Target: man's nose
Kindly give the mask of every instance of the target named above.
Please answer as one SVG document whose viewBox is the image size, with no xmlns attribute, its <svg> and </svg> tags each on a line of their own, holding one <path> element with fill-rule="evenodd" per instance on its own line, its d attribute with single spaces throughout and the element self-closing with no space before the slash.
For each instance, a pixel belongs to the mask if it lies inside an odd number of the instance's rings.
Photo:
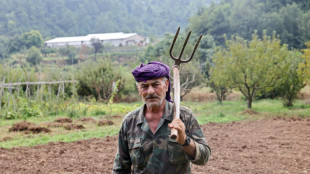
<svg viewBox="0 0 310 174">
<path fill-rule="evenodd" d="M 147 93 L 150 94 L 154 94 L 155 92 L 154 88 L 151 86 L 149 86 Z"/>
</svg>

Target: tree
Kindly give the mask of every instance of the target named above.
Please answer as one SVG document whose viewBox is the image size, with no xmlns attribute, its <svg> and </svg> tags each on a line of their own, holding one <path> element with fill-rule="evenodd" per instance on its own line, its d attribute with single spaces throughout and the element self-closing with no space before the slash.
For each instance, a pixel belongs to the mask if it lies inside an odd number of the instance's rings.
<svg viewBox="0 0 310 174">
<path fill-rule="evenodd" d="M 43 57 L 39 49 L 33 46 L 34 47 L 32 47 L 28 50 L 27 51 L 26 61 L 32 65 L 38 65 L 41 61 L 43 58 Z"/>
<path fill-rule="evenodd" d="M 94 49 L 95 55 L 95 60 L 96 58 L 97 53 L 102 51 L 103 49 L 103 44 L 102 43 L 99 39 L 93 38 L 91 39 L 91 43 Z"/>
<path fill-rule="evenodd" d="M 82 96 L 86 96 L 91 95 L 95 97 L 97 101 L 103 102 L 107 103 L 109 99 L 110 99 L 113 92 L 113 84 L 114 84 L 118 81 L 119 81 L 118 86 L 119 91 L 123 88 L 124 84 L 124 80 L 122 76 L 121 77 L 121 73 L 117 70 L 120 69 L 115 67 L 110 60 L 106 60 L 102 61 L 103 60 L 99 61 L 100 62 L 86 64 L 81 70 L 78 76 L 79 85 L 78 90 L 78 94 Z"/>
<path fill-rule="evenodd" d="M 286 56 L 288 56 L 287 63 L 286 61 L 287 67 L 285 72 L 283 73 L 280 81 L 278 91 L 279 89 L 283 100 L 283 105 L 287 107 L 288 106 L 293 106 L 293 102 L 296 98 L 298 93 L 305 85 L 303 79 L 303 77 L 298 74 L 298 67 L 299 65 L 302 61 L 300 54 L 300 52 L 296 51 L 292 51 Z"/>
<path fill-rule="evenodd" d="M 194 33 L 198 35 L 203 34 L 209 34 L 213 36 L 217 44 L 222 44 L 224 43 L 224 39 L 223 35 L 226 34 L 230 35 L 231 31 L 230 32 L 231 27 L 230 24 L 231 8 L 231 4 L 226 3 L 220 4 L 214 4 L 214 3 L 210 6 L 200 11 L 199 11 L 197 15 L 190 18 L 190 28 L 193 32 Z"/>
<path fill-rule="evenodd" d="M 24 49 L 28 49 L 34 46 L 34 47 L 41 48 L 42 44 L 43 44 L 43 40 L 42 36 L 39 31 L 33 30 L 32 31 L 23 33 L 20 37 L 20 35 L 16 35 L 9 40 L 7 48 L 7 52 L 10 53 L 18 52 Z"/>
<path fill-rule="evenodd" d="M 48 54 L 49 54 L 57 52 L 56 51 L 56 49 L 54 48 L 49 47 L 45 46 L 41 48 L 41 51 L 45 58 Z"/>
<path fill-rule="evenodd" d="M 212 58 L 214 54 L 216 49 L 216 45 L 214 40 L 212 36 L 208 34 L 203 36 L 199 45 L 197 53 L 195 55 L 195 59 L 196 57 L 199 61 L 201 71 L 207 78 L 209 81 L 209 74 L 210 66 L 214 65 L 213 64 Z"/>
<path fill-rule="evenodd" d="M 300 76 L 304 79 L 307 84 L 310 84 L 310 41 L 306 43 L 307 48 L 302 50 L 303 52 L 303 56 L 302 56 L 304 60 L 299 65 L 298 72 L 299 76 Z"/>
<path fill-rule="evenodd" d="M 180 89 L 181 89 L 180 93 L 180 97 L 181 101 L 187 94 L 191 92 L 191 91 L 195 86 L 199 86 L 200 84 L 204 83 L 204 78 L 199 68 L 196 68 L 200 66 L 199 65 L 198 61 L 191 60 L 193 61 L 190 62 L 185 64 L 181 64 L 180 73 Z"/>
<path fill-rule="evenodd" d="M 264 34 L 262 40 L 260 40 L 256 32 L 252 35 L 252 40 L 249 42 L 239 37 L 234 37 L 230 40 L 226 40 L 226 48 L 219 49 L 216 53 L 214 57 L 215 66 L 211 68 L 211 72 L 217 74 L 215 81 L 224 81 L 227 87 L 236 88 L 247 98 L 247 107 L 252 109 L 252 102 L 257 91 L 269 87 L 273 87 L 275 83 L 279 80 L 285 69 L 285 60 L 288 53 L 288 50 L 286 45 L 281 46 L 280 41 L 275 34 L 271 37 Z"/>
<path fill-rule="evenodd" d="M 207 76 L 208 80 L 208 84 L 215 93 L 217 97 L 217 100 L 221 103 L 225 99 L 230 88 L 230 84 L 228 84 L 229 79 L 228 72 L 229 74 L 228 69 L 223 69 L 217 68 L 222 64 L 224 64 L 226 60 L 224 57 L 225 57 L 224 52 L 218 50 L 214 56 L 214 62 L 215 66 L 210 67 L 209 74 L 209 76 Z"/>
<path fill-rule="evenodd" d="M 310 19 L 308 16 L 304 23 L 303 19 L 307 16 L 303 15 L 305 14 L 296 3 L 293 4 L 282 8 L 279 12 L 280 15 L 281 13 L 281 20 L 283 29 L 280 34 L 282 42 L 286 43 L 295 48 L 302 48 L 304 45 L 305 39 L 310 39 L 309 37 L 309 33 L 307 37 L 302 37 L 307 35 L 303 33 L 305 32 L 308 33 L 309 27 L 307 27 L 305 22 L 308 22 Z"/>
<path fill-rule="evenodd" d="M 256 1 L 250 0 L 245 1 L 243 0 L 234 0 L 237 2 L 234 2 L 230 9 L 231 13 L 231 17 L 229 18 L 230 32 L 230 33 L 239 36 L 248 40 L 250 40 L 251 37 L 253 32 L 258 29 L 259 25 L 262 25 L 260 20 L 262 14 L 261 3 Z"/>
<path fill-rule="evenodd" d="M 34 47 L 41 48 L 42 44 L 43 44 L 43 40 L 42 36 L 40 32 L 36 30 L 31 30 L 30 32 L 26 32 L 21 35 L 21 39 L 24 46 L 28 49 L 31 47 L 36 46 Z"/>
<path fill-rule="evenodd" d="M 286 0 L 277 1 L 267 0 L 233 0 L 235 1 L 227 0 L 222 0 L 221 3 L 214 3 L 206 8 L 199 10 L 196 15 L 192 16 L 190 19 L 190 23 L 189 28 L 192 29 L 194 34 L 211 34 L 214 38 L 217 44 L 225 45 L 225 41 L 222 34 L 226 34 L 229 38 L 233 35 L 241 37 L 249 41 L 254 30 L 258 30 L 258 35 L 262 36 L 265 29 L 270 36 L 275 31 L 279 34 L 282 42 L 294 48 L 303 48 L 303 43 L 310 39 L 309 27 L 310 15 L 309 9 L 310 5 L 309 1 L 305 0 L 300 1 Z"/>
<path fill-rule="evenodd" d="M 16 36 L 11 37 L 9 40 L 7 47 L 7 53 L 14 53 L 19 51 L 25 48 L 24 47 L 24 46 L 22 41 L 19 35 L 14 35 Z"/>
</svg>

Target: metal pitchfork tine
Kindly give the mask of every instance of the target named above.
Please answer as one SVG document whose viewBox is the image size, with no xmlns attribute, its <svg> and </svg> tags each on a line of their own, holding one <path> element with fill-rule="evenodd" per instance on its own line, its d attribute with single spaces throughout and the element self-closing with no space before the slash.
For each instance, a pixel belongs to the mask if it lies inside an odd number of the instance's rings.
<svg viewBox="0 0 310 174">
<path fill-rule="evenodd" d="M 173 42 L 170 49 L 170 56 L 174 61 L 175 59 L 175 63 L 172 69 L 173 69 L 174 79 L 173 77 L 174 84 L 173 82 L 174 92 L 174 110 L 173 119 L 179 118 L 180 114 L 180 75 L 179 77 L 180 69 L 180 64 L 182 63 L 186 63 L 192 60 L 194 54 L 199 44 L 202 37 L 202 34 L 197 41 L 193 51 L 189 59 L 185 60 L 182 60 L 181 58 L 184 50 L 187 44 L 189 38 L 191 34 L 191 31 L 189 31 L 189 32 L 186 39 L 184 43 L 180 54 L 178 58 L 177 58 L 172 55 L 172 51 L 177 38 L 180 30 L 180 27 L 178 27 L 177 31 L 174 38 Z M 171 131 L 171 135 L 170 137 L 175 140 L 178 138 L 178 132 L 176 129 L 172 128 Z"/>
<path fill-rule="evenodd" d="M 200 35 L 198 40 L 197 41 L 193 51 L 190 58 L 187 60 L 181 60 L 181 58 L 183 54 L 183 53 L 188 41 L 191 34 L 191 31 L 189 31 L 189 32 L 184 43 L 180 54 L 178 58 L 177 58 L 172 55 L 172 51 L 180 30 L 180 27 L 178 27 L 177 31 L 174 38 L 173 42 L 170 48 L 170 56 L 174 61 L 175 59 L 175 63 L 174 66 L 180 66 L 181 63 L 185 63 L 189 62 L 193 58 L 194 54 L 195 53 L 198 46 L 202 37 L 202 35 Z"/>
</svg>

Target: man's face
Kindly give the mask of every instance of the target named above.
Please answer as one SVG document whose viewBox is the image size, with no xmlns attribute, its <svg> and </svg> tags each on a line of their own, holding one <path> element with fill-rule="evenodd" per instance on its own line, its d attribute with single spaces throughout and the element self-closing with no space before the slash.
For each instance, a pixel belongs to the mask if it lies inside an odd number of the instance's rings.
<svg viewBox="0 0 310 174">
<path fill-rule="evenodd" d="M 139 94 L 142 98 L 142 99 L 149 108 L 158 107 L 162 104 L 166 96 L 166 92 L 168 91 L 168 87 L 169 81 L 165 78 L 163 77 L 155 79 L 145 81 L 144 83 L 143 81 L 138 83 L 138 88 Z"/>
</svg>

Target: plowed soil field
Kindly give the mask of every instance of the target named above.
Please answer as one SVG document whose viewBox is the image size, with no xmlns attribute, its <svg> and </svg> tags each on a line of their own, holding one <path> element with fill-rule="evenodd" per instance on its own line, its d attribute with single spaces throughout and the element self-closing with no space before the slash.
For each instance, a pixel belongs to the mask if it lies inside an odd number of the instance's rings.
<svg viewBox="0 0 310 174">
<path fill-rule="evenodd" d="M 292 119 L 274 119 L 254 121 L 248 121 L 224 124 L 214 123 L 210 123 L 202 127 L 212 151 L 212 155 L 207 165 L 203 166 L 192 166 L 192 173 L 207 174 L 207 173 L 218 174 L 231 174 L 235 173 L 242 174 L 257 174 L 286 173 L 297 174 L 310 173 L 310 119 L 290 118 Z M 111 173 L 117 144 L 117 137 L 108 137 L 104 139 L 92 139 L 70 143 L 65 143 L 61 142 L 33 147 L 24 147 L 9 149 L 0 149 L 0 173 L 85 173 Z"/>
</svg>

